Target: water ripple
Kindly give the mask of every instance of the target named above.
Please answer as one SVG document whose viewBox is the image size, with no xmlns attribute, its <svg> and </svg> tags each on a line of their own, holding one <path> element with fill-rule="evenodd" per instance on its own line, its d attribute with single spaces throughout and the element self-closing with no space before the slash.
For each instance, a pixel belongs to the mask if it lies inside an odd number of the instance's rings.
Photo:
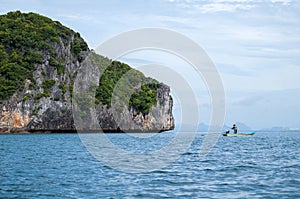
<svg viewBox="0 0 300 199">
<path fill-rule="evenodd" d="M 97 161 L 84 147 L 77 134 L 65 134 L 37 135 L 0 135 L 0 198 L 300 198 L 300 160 L 299 156 L 300 140 L 300 134 L 289 136 L 278 136 L 271 134 L 258 134 L 253 137 L 229 139 L 223 136 L 203 161 L 198 159 L 199 148 L 203 139 L 201 135 L 197 136 L 192 145 L 177 161 L 165 168 L 147 173 L 140 173 L 132 174 L 120 172 Z M 139 145 L 136 139 L 132 145 L 132 140 L 118 134 L 108 135 L 113 142 L 123 146 L 125 151 L 128 145 L 128 151 L 150 151 L 162 146 L 164 141 L 160 142 L 160 137 L 169 139 L 169 135 L 166 133 L 154 138 L 156 142 L 143 140 L 143 144 L 136 150 L 131 147 Z M 152 145 L 157 142 L 157 146 Z"/>
</svg>

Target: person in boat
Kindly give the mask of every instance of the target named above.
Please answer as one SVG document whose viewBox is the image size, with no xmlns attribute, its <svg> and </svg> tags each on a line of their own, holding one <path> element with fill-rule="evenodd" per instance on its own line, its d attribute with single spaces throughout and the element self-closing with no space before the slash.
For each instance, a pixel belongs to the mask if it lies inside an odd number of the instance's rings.
<svg viewBox="0 0 300 199">
<path fill-rule="evenodd" d="M 230 129 L 233 129 L 235 135 L 236 133 L 237 135 L 238 129 L 236 124 L 234 124 L 232 125 L 234 126 Z"/>
</svg>

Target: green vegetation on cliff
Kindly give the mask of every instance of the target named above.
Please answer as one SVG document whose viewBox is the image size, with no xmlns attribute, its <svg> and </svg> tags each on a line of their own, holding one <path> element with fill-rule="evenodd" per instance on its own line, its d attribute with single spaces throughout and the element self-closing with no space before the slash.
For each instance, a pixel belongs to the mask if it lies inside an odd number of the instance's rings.
<svg viewBox="0 0 300 199">
<path fill-rule="evenodd" d="M 156 89 L 158 88 L 159 84 L 155 83 L 151 83 L 147 84 L 143 84 L 139 92 L 135 93 L 131 96 L 129 106 L 134 108 L 139 113 L 148 114 L 153 104 L 154 105 L 156 102 Z"/>
<path fill-rule="evenodd" d="M 61 23 L 52 20 L 46 17 L 33 13 L 22 13 L 19 11 L 14 12 L 9 12 L 8 14 L 0 16 L 0 103 L 5 100 L 7 100 L 17 91 L 21 91 L 24 87 L 26 78 L 27 79 L 34 83 L 33 74 L 36 64 L 43 64 L 43 55 L 50 54 L 49 64 L 57 69 L 57 73 L 60 74 L 64 73 L 64 63 L 60 60 L 56 60 L 56 53 L 53 46 L 62 42 L 67 43 L 69 39 L 73 34 L 75 39 L 72 43 L 72 52 L 81 59 L 79 52 L 82 51 L 87 50 L 87 44 L 80 37 L 79 33 L 74 32 L 68 28 L 64 27 Z"/>
<path fill-rule="evenodd" d="M 35 13 L 23 13 L 18 11 L 14 12 L 10 12 L 5 15 L 0 15 L 0 103 L 9 99 L 14 93 L 22 93 L 26 80 L 30 80 L 29 88 L 38 91 L 33 94 L 22 96 L 23 101 L 33 98 L 35 102 L 44 97 L 50 97 L 52 88 L 59 88 L 64 95 L 68 91 L 72 96 L 73 85 L 62 80 L 59 82 L 48 75 L 50 73 L 44 70 L 40 72 L 43 82 L 36 86 L 36 81 L 34 77 L 34 72 L 36 71 L 37 65 L 48 64 L 56 71 L 57 75 L 64 75 L 66 71 L 65 57 L 59 57 L 57 50 L 57 46 L 69 46 L 71 54 L 80 64 L 87 56 L 81 52 L 87 52 L 91 54 L 86 43 L 79 34 L 64 26 L 61 23 Z M 156 102 L 156 91 L 159 85 L 157 81 L 146 77 L 140 72 L 123 63 L 116 61 L 111 62 L 107 58 L 101 59 L 95 55 L 94 64 L 98 65 L 100 70 L 109 65 L 104 72 L 102 71 L 99 85 L 96 90 L 96 103 L 101 103 L 110 107 L 115 86 L 125 74 L 127 75 L 126 82 L 116 94 L 121 99 L 127 99 L 129 102 L 129 108 L 133 108 L 139 113 L 147 114 Z M 56 96 L 52 96 L 54 100 L 63 99 Z M 69 78 L 74 78 L 72 71 Z M 54 87 L 55 83 L 58 86 Z M 44 89 L 41 91 L 37 90 Z"/>
<path fill-rule="evenodd" d="M 106 69 L 100 79 L 99 87 L 96 90 L 96 103 L 101 102 L 109 107 L 110 107 L 113 93 L 120 99 L 126 101 L 126 98 L 129 102 L 129 108 L 133 108 L 139 113 L 148 114 L 151 108 L 156 102 L 156 90 L 159 84 L 156 80 L 150 78 L 146 78 L 142 73 L 132 68 L 126 64 L 118 61 L 113 61 Z M 116 89 L 117 82 L 121 88 Z M 138 84 L 144 84 L 141 86 Z"/>
</svg>

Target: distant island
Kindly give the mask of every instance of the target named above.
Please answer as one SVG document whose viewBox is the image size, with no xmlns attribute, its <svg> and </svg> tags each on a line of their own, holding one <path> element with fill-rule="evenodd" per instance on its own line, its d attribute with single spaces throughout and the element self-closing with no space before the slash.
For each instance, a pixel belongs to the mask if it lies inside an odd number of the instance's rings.
<svg viewBox="0 0 300 199">
<path fill-rule="evenodd" d="M 33 132 L 76 132 L 76 126 L 74 122 L 72 104 L 82 96 L 82 102 L 87 104 L 84 93 L 74 96 L 74 84 L 77 74 L 87 65 L 92 69 L 97 67 L 101 73 L 98 84 L 95 88 L 95 108 L 98 124 L 104 132 L 121 132 L 126 131 L 141 132 L 164 131 L 174 129 L 174 120 L 172 112 L 173 103 L 169 86 L 146 77 L 140 72 L 121 62 L 111 60 L 95 53 L 89 49 L 87 43 L 81 38 L 80 34 L 62 25 L 61 23 L 35 13 L 23 13 L 16 11 L 0 16 L 0 133 Z M 111 97 L 115 86 L 123 75 L 130 71 L 127 86 L 122 87 L 122 91 L 116 94 L 120 101 L 112 101 Z M 113 117 L 115 107 L 118 107 L 118 123 Z M 128 98 L 129 103 L 121 104 L 123 98 Z M 88 130 L 98 130 L 96 129 L 84 129 Z"/>
</svg>

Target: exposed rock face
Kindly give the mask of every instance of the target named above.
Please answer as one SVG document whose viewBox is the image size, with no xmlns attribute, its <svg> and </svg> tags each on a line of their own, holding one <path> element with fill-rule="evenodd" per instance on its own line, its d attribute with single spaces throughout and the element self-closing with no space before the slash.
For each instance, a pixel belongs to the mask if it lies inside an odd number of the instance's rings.
<svg viewBox="0 0 300 199">
<path fill-rule="evenodd" d="M 157 102 L 156 106 L 152 106 L 151 111 L 146 116 L 141 113 L 137 113 L 133 108 L 129 109 L 128 106 L 124 105 L 123 110 L 119 111 L 115 110 L 116 104 L 112 107 L 108 108 L 99 104 L 96 109 L 96 113 L 101 129 L 109 132 L 113 131 L 136 132 L 158 132 L 163 131 L 170 130 L 174 128 L 174 119 L 172 113 L 173 100 L 169 93 L 170 93 L 170 88 L 166 85 L 161 83 L 157 91 L 157 96 L 156 98 Z"/>
<path fill-rule="evenodd" d="M 50 43 L 54 53 L 50 53 L 47 51 L 42 51 L 42 63 L 38 63 L 34 64 L 33 78 L 35 82 L 26 78 L 24 85 L 24 89 L 17 91 L 7 100 L 0 102 L 0 133 L 6 132 L 35 131 L 43 131 L 58 132 L 75 131 L 77 126 L 74 120 L 74 109 L 71 108 L 74 104 L 73 94 L 74 86 L 78 72 L 88 63 L 90 68 L 97 67 L 93 65 L 89 56 L 92 52 L 88 49 L 82 50 L 76 53 L 72 50 L 72 46 L 76 40 L 77 33 L 72 31 L 67 38 L 59 37 L 57 42 Z M 174 119 L 172 113 L 172 109 L 173 103 L 169 87 L 161 83 L 157 89 L 157 93 L 156 102 L 148 114 L 137 113 L 134 109 L 125 105 L 122 110 L 114 111 L 114 106 L 108 107 L 100 102 L 95 108 L 89 108 L 91 113 L 89 117 L 85 118 L 86 122 L 93 124 L 97 122 L 96 126 L 89 125 L 82 129 L 91 130 L 99 130 L 99 125 L 103 131 L 137 131 L 141 132 L 160 131 L 170 130 L 174 128 Z M 53 67 L 53 59 L 57 61 L 63 68 Z M 84 77 L 93 79 L 92 76 L 93 72 L 89 71 L 92 73 Z M 94 79 L 96 84 L 98 84 L 97 79 L 97 75 Z"/>
<path fill-rule="evenodd" d="M 10 133 L 29 131 L 39 131 L 58 132 L 75 131 L 76 127 L 74 123 L 72 105 L 70 95 L 70 93 L 63 95 L 65 97 L 65 101 L 52 100 L 57 96 L 62 97 L 61 91 L 54 87 L 52 90 L 50 97 L 42 97 L 39 101 L 35 102 L 33 97 L 24 101 L 22 96 L 26 96 L 26 93 L 30 93 L 35 91 L 25 89 L 20 95 L 14 95 L 11 99 L 0 105 L 1 114 L 0 117 L 0 130 L 3 132 L 12 132 Z M 87 122 L 88 126 L 84 130 L 101 130 L 105 132 L 158 132 L 174 129 L 174 119 L 172 113 L 173 100 L 169 93 L 170 93 L 170 88 L 166 85 L 161 83 L 157 91 L 157 105 L 152 107 L 152 109 L 149 114 L 145 115 L 141 113 L 137 114 L 136 111 L 125 106 L 121 112 L 115 111 L 113 106 L 108 109 L 106 105 L 98 104 L 95 110 L 95 118 L 89 117 Z M 95 120 L 98 124 L 96 128 L 90 125 L 90 124 L 94 123 L 90 120 Z M 38 74 L 35 78 L 40 78 Z M 62 77 L 57 77 L 58 79 Z"/>
<path fill-rule="evenodd" d="M 43 64 L 35 64 L 35 70 L 33 74 L 36 84 L 34 87 L 30 87 L 31 81 L 26 79 L 24 90 L 20 92 L 16 92 L 11 98 L 0 105 L 0 109 L 2 112 L 0 116 L 1 128 L 5 128 L 11 131 L 25 131 L 29 130 L 54 131 L 59 130 L 63 131 L 68 130 L 75 130 L 73 123 L 72 114 L 71 92 L 72 84 L 74 81 L 72 75 L 76 74 L 77 70 L 80 68 L 80 64 L 76 57 L 74 57 L 70 51 L 71 43 L 74 39 L 74 35 L 72 35 L 65 44 L 61 39 L 60 44 L 54 44 L 53 47 L 57 54 L 56 59 L 65 59 L 64 68 L 65 72 L 62 74 L 58 74 L 57 69 L 49 64 L 50 55 L 46 53 L 43 56 Z M 43 83 L 49 80 L 54 80 L 54 84 L 50 89 L 49 96 L 42 96 L 45 92 L 45 88 L 43 88 Z M 62 90 L 59 85 L 64 85 L 66 89 Z M 86 51 L 81 53 L 86 54 Z"/>
</svg>

